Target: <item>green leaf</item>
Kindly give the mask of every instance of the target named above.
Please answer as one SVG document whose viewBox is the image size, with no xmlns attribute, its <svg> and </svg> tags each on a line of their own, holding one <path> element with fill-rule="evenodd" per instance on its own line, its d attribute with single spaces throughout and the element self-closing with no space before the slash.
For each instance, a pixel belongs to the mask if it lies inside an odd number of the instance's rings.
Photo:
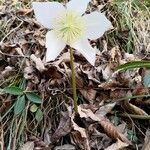
<svg viewBox="0 0 150 150">
<path fill-rule="evenodd" d="M 119 66 L 119 67 L 116 68 L 116 70 L 120 70 L 118 71 L 124 70 L 138 68 L 142 68 L 147 67 L 145 68 L 150 68 L 150 61 L 132 61 L 130 62 L 129 62 Z"/>
<path fill-rule="evenodd" d="M 143 83 L 146 88 L 149 88 L 150 86 L 150 71 L 147 71 L 145 74 L 144 78 L 143 79 Z"/>
<path fill-rule="evenodd" d="M 4 88 L 4 92 L 9 94 L 16 95 L 22 95 L 23 94 L 23 90 L 21 88 L 14 86 L 11 86 Z"/>
<path fill-rule="evenodd" d="M 32 92 L 27 92 L 25 93 L 28 100 L 34 103 L 36 103 L 40 104 L 42 102 L 40 96 L 39 96 L 36 94 Z"/>
<path fill-rule="evenodd" d="M 20 83 L 19 86 L 21 89 L 25 90 L 26 86 L 26 79 L 23 78 Z"/>
<path fill-rule="evenodd" d="M 42 121 L 43 117 L 43 111 L 42 113 L 41 109 L 38 109 L 36 112 L 35 117 L 38 122 Z"/>
<path fill-rule="evenodd" d="M 34 113 L 36 112 L 38 108 L 37 105 L 33 104 L 30 108 L 30 110 L 33 114 Z"/>
<path fill-rule="evenodd" d="M 25 96 L 21 96 L 19 97 L 18 97 L 14 107 L 14 114 L 17 115 L 19 114 L 24 110 L 25 106 Z"/>
</svg>

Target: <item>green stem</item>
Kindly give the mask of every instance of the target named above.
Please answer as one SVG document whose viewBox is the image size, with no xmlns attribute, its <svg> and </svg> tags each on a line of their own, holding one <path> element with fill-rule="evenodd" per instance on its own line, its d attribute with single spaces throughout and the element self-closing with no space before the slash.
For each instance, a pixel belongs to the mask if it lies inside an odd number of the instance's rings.
<svg viewBox="0 0 150 150">
<path fill-rule="evenodd" d="M 73 50 L 70 46 L 70 61 L 72 72 L 72 86 L 73 94 L 74 108 L 75 113 L 78 113 L 77 98 L 78 100 L 77 96 L 76 87 L 76 75 L 74 61 Z"/>
</svg>

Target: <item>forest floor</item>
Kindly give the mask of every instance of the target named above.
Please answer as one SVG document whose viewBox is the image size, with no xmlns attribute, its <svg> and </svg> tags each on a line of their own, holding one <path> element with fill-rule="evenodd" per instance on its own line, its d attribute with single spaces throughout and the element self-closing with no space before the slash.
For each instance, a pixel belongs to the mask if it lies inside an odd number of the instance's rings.
<svg viewBox="0 0 150 150">
<path fill-rule="evenodd" d="M 141 61 L 150 60 L 150 4 L 149 0 L 92 0 L 87 8 L 87 12 L 98 10 L 105 13 L 108 19 L 112 22 L 114 29 L 107 32 L 100 38 L 94 41 L 90 41 L 91 45 L 99 50 L 97 53 L 95 66 L 91 66 L 81 54 L 74 52 L 77 82 L 78 104 L 78 116 L 73 113 L 73 106 L 71 80 L 70 55 L 67 47 L 55 61 L 46 64 L 42 61 L 45 55 L 45 35 L 47 30 L 39 24 L 35 18 L 32 7 L 32 1 L 26 0 L 0 0 L 0 150 L 58 150 L 62 149 L 67 150 L 73 150 L 77 149 L 92 150 L 150 150 L 150 96 L 149 92 L 150 82 L 150 70 L 143 65 L 137 68 L 116 71 L 117 67 L 122 64 L 133 61 Z M 61 1 L 58 2 L 67 2 L 67 0 Z"/>
</svg>

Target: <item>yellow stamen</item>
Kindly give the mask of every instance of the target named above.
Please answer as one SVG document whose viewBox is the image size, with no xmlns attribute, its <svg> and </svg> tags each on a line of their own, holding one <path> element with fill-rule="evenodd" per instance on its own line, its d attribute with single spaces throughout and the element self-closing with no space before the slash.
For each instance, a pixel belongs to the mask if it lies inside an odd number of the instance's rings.
<svg viewBox="0 0 150 150">
<path fill-rule="evenodd" d="M 78 14 L 74 12 L 70 11 L 66 11 L 66 12 L 62 14 L 57 18 L 55 18 L 54 23 L 54 30 L 57 36 L 63 40 L 68 44 L 70 44 L 74 42 L 80 38 L 84 32 L 85 30 L 85 23 L 83 17 Z"/>
</svg>

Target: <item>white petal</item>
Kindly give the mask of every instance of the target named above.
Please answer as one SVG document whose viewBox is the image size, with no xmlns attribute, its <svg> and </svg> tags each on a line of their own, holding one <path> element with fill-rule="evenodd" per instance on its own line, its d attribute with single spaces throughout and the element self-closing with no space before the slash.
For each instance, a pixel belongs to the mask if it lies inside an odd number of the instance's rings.
<svg viewBox="0 0 150 150">
<path fill-rule="evenodd" d="M 34 2 L 32 3 L 36 19 L 45 27 L 50 29 L 52 28 L 53 20 L 56 17 L 60 14 L 61 14 L 61 12 L 65 11 L 65 7 L 60 3 L 56 2 Z"/>
<path fill-rule="evenodd" d="M 92 0 L 73 0 L 69 1 L 66 5 L 68 10 L 72 10 L 77 12 L 81 14 L 81 15 L 85 13 L 88 3 Z"/>
<path fill-rule="evenodd" d="M 55 60 L 60 53 L 65 47 L 66 45 L 62 40 L 57 38 L 53 31 L 49 31 L 46 35 L 46 46 L 47 50 L 46 55 L 46 62 L 50 61 Z"/>
<path fill-rule="evenodd" d="M 84 39 L 80 40 L 70 45 L 72 47 L 77 50 L 87 59 L 90 64 L 94 66 L 96 58 L 96 50 L 93 48 L 91 46 L 88 40 L 89 39 Z"/>
<path fill-rule="evenodd" d="M 96 12 L 92 12 L 91 14 L 88 14 L 82 17 L 85 19 L 87 27 L 87 32 L 86 34 L 87 38 L 91 39 L 92 40 L 98 39 L 100 37 L 104 34 L 104 32 L 114 27 L 112 25 L 111 23 L 105 16 L 103 13 L 98 12 L 94 11 Z"/>
</svg>

